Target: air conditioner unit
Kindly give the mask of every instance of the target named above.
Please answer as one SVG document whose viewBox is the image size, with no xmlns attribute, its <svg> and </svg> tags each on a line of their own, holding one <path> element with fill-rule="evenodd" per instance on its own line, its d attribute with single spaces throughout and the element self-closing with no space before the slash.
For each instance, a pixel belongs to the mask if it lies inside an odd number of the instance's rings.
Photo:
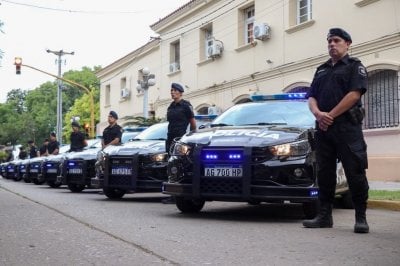
<svg viewBox="0 0 400 266">
<path fill-rule="evenodd" d="M 222 44 L 216 41 L 214 41 L 208 45 L 207 53 L 207 57 L 210 58 L 215 58 L 221 56 L 223 48 Z"/>
<path fill-rule="evenodd" d="M 121 98 L 124 98 L 125 99 L 130 97 L 130 92 L 128 88 L 125 88 L 121 89 Z"/>
<path fill-rule="evenodd" d="M 267 23 L 260 23 L 262 24 L 258 24 L 254 25 L 253 30 L 253 34 L 255 39 L 261 40 L 265 40 L 269 38 L 270 38 L 270 28 Z"/>
<path fill-rule="evenodd" d="M 169 65 L 169 69 L 170 73 L 175 72 L 180 70 L 180 63 L 178 62 L 174 62 Z"/>
</svg>

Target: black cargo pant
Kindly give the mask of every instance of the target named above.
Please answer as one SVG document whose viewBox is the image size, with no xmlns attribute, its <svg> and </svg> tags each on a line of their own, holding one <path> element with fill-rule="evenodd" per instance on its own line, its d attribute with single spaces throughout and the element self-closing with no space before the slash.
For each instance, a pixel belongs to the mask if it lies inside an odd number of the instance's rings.
<svg viewBox="0 0 400 266">
<path fill-rule="evenodd" d="M 366 170 L 368 167 L 367 152 L 367 148 L 362 131 L 361 124 L 355 124 L 346 119 L 341 119 L 340 121 L 336 121 L 325 132 L 317 128 L 316 137 L 317 171 L 318 185 L 320 190 L 319 195 L 320 202 L 333 203 L 335 193 L 336 181 L 337 157 L 341 160 L 347 179 L 350 191 L 352 195 L 353 202 L 356 206 L 366 206 L 369 187 L 366 175 Z"/>
</svg>

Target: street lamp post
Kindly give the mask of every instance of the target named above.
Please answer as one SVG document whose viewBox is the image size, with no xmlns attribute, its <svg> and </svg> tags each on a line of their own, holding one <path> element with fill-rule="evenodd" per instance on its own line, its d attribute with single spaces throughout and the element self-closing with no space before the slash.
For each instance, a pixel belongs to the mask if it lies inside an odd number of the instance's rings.
<svg viewBox="0 0 400 266">
<path fill-rule="evenodd" d="M 144 93 L 143 102 L 143 117 L 148 120 L 148 91 L 149 87 L 154 85 L 156 84 L 155 80 L 155 76 L 154 74 L 150 74 L 150 71 L 148 67 L 144 67 L 142 70 L 143 80 L 138 80 L 138 83 L 136 88 L 138 92 L 138 93 L 142 92 Z"/>
<path fill-rule="evenodd" d="M 57 138 L 61 146 L 62 144 L 62 80 L 58 78 L 57 103 L 57 128 L 56 132 Z M 61 70 L 61 64 L 62 60 L 61 57 L 66 54 L 74 55 L 74 52 L 65 52 L 62 50 L 58 51 L 54 51 L 47 49 L 46 52 L 48 53 L 52 53 L 58 56 L 58 75 L 60 78 L 62 73 Z"/>
</svg>

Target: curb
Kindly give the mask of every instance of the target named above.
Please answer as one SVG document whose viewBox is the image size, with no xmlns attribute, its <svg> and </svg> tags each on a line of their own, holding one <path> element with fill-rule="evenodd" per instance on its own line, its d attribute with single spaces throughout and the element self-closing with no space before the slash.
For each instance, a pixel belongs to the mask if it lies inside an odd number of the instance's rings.
<svg viewBox="0 0 400 266">
<path fill-rule="evenodd" d="M 400 201 L 381 200 L 368 200 L 368 208 L 379 209 L 383 209 L 395 211 L 400 211 Z"/>
</svg>

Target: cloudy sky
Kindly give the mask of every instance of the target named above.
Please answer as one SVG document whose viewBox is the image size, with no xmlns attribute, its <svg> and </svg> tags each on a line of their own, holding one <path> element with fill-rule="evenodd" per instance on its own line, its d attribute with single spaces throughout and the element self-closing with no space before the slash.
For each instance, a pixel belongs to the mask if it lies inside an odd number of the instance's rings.
<svg viewBox="0 0 400 266">
<path fill-rule="evenodd" d="M 156 36 L 149 26 L 188 2 L 190 0 L 115 0 L 111 1 L 103 0 L 89 1 L 75 0 L 0 0 L 0 20 L 4 23 L 0 37 L 0 48 L 4 53 L 3 58 L 0 62 L 0 103 L 5 102 L 8 91 L 19 88 L 23 90 L 34 89 L 44 82 L 55 80 L 51 77 L 23 66 L 21 75 L 15 75 L 14 57 L 22 57 L 23 63 L 54 74 L 58 74 L 57 56 L 46 52 L 47 49 L 57 51 L 74 52 L 74 55 L 67 55 L 63 57 L 62 71 L 79 70 L 84 66 L 92 67 L 96 65 L 105 66 L 126 55 L 146 43 L 152 36 Z"/>
</svg>

